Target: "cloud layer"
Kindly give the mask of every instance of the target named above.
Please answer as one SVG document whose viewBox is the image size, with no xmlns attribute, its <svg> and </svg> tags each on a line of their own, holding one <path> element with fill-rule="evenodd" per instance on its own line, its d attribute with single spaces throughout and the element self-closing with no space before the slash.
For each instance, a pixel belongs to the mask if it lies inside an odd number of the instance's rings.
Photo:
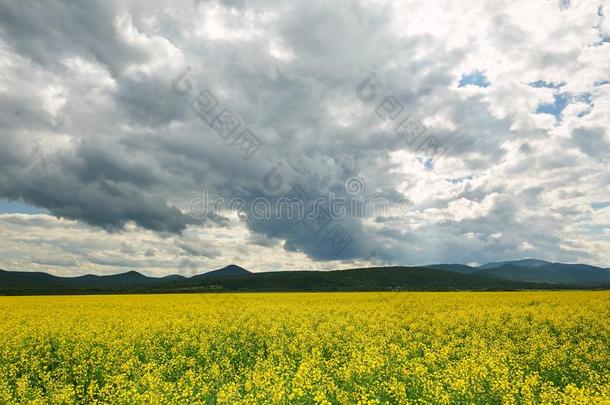
<svg viewBox="0 0 610 405">
<path fill-rule="evenodd" d="M 0 199 L 42 209 L 46 213 L 0 214 L 0 267 L 18 270 L 40 269 L 57 273 L 110 272 L 133 267 L 156 274 L 203 271 L 235 261 L 255 270 L 346 267 L 366 264 L 488 261 L 530 257 L 610 266 L 610 129 L 610 7 L 601 1 L 500 1 L 471 3 L 391 1 L 317 2 L 220 1 L 134 2 L 47 2 L 33 6 L 0 0 Z M 357 198 L 382 198 L 394 205 L 409 200 L 410 209 L 393 216 L 363 217 L 355 213 L 339 221 L 306 223 L 296 220 L 241 217 L 229 210 L 203 220 L 189 214 L 189 206 L 206 188 L 214 197 L 241 198 L 250 204 L 261 198 L 272 200 L 300 191 L 312 198 L 331 195 L 355 199 L 344 184 L 353 177 L 363 180 Z M 227 110 L 240 126 L 230 136 L 226 121 L 204 122 L 192 104 L 205 89 L 218 103 L 215 113 Z M 398 111 L 426 130 L 417 142 L 409 145 L 411 132 L 396 133 L 391 116 Z M 250 156 L 240 135 L 247 128 L 261 146 Z M 414 146 L 423 139 L 434 139 L 441 149 Z"/>
</svg>

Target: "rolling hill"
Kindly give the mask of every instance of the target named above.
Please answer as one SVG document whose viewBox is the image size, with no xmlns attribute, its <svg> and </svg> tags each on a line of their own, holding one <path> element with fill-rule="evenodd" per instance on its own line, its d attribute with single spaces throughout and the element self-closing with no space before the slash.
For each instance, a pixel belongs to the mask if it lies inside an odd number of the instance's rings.
<svg viewBox="0 0 610 405">
<path fill-rule="evenodd" d="M 161 277 L 149 277 L 134 271 L 113 275 L 88 275 L 76 277 L 60 277 L 38 272 L 17 272 L 0 270 L 0 294 L 7 295 L 34 294 L 128 293 L 212 292 L 247 291 L 383 291 L 398 290 L 402 291 L 509 290 L 590 287 L 597 288 L 610 287 L 610 282 L 604 286 L 599 280 L 605 280 L 605 273 L 589 266 L 575 268 L 565 265 L 550 268 L 546 265 L 535 266 L 535 274 L 530 267 L 503 263 L 498 266 L 489 266 L 483 269 L 462 265 L 438 265 L 423 267 L 385 267 L 327 271 L 289 271 L 254 273 L 236 265 L 230 265 L 223 268 L 191 277 L 176 275 Z M 577 284 L 574 273 L 583 270 L 582 276 Z"/>
<path fill-rule="evenodd" d="M 216 270 L 211 271 L 198 275 L 192 277 L 191 279 L 197 280 L 198 279 L 203 279 L 211 277 L 231 277 L 247 275 L 252 273 L 245 269 L 237 265 L 232 264 L 223 268 Z"/>
<path fill-rule="evenodd" d="M 120 293 L 141 292 L 250 291 L 347 291 L 392 290 L 504 290 L 584 287 L 589 288 L 610 288 L 610 270 L 582 264 L 564 264 L 532 259 L 514 261 L 494 262 L 475 267 L 459 264 L 439 264 L 421 267 L 385 267 L 328 271 L 289 271 L 253 273 L 237 265 L 232 264 L 222 268 L 190 277 L 175 274 L 162 277 L 149 277 L 135 271 L 112 275 L 87 275 L 75 277 L 61 277 L 39 272 L 17 272 L 0 270 L 0 294 Z"/>
<path fill-rule="evenodd" d="M 475 267 L 454 264 L 450 265 L 445 264 L 426 266 L 435 269 L 479 276 L 513 281 L 558 284 L 592 286 L 610 284 L 610 269 L 581 264 L 565 264 L 533 259 L 523 259 L 514 261 L 494 262 Z"/>
<path fill-rule="evenodd" d="M 191 285 L 199 280 L 219 278 L 250 274 L 250 272 L 236 265 L 230 265 L 221 269 L 215 270 L 189 278 L 177 274 L 160 277 L 150 277 L 134 271 L 111 275 L 87 275 L 72 277 L 62 277 L 40 272 L 20 272 L 0 270 L 0 294 L 23 293 L 52 293 L 70 291 L 113 292 L 124 292 L 149 289 L 154 287 L 180 285 L 181 283 Z"/>
</svg>

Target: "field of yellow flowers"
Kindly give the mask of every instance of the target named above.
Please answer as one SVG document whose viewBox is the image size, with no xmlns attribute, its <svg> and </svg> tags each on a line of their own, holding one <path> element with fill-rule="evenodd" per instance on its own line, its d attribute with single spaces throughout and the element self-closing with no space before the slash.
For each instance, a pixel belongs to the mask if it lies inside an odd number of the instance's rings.
<svg viewBox="0 0 610 405">
<path fill-rule="evenodd" d="M 0 403 L 331 403 L 578 403 L 610 403 L 610 291 L 573 292 L 456 293 L 283 293 L 30 297 L 0 297 Z"/>
</svg>

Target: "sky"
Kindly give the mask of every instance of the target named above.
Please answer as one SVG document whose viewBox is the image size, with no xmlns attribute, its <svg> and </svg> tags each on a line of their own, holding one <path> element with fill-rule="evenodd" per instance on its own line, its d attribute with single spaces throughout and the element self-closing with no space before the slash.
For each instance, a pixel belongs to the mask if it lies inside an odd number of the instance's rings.
<svg viewBox="0 0 610 405">
<path fill-rule="evenodd" d="M 47 272 L 60 275 L 107 274 L 136 270 L 149 275 L 196 274 L 235 263 L 253 271 L 336 269 L 375 265 L 409 265 L 439 263 L 473 264 L 530 257 L 563 262 L 581 262 L 610 268 L 610 4 L 602 1 L 469 1 L 322 1 L 225 0 L 221 1 L 55 1 L 35 2 L 0 0 L 0 269 Z M 319 199 L 348 201 L 341 216 L 330 214 L 328 205 L 316 205 L 315 215 L 302 219 L 277 215 L 277 199 L 297 196 L 309 207 Z M 389 210 L 362 212 L 367 200 L 381 202 Z M 213 210 L 202 202 L 219 201 Z M 262 215 L 258 208 L 273 207 Z"/>
</svg>

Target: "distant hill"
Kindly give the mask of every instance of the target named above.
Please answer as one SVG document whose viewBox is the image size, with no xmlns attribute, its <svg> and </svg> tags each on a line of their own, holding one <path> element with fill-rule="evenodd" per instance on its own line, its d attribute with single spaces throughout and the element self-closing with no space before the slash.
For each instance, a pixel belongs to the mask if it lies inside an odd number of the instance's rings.
<svg viewBox="0 0 610 405">
<path fill-rule="evenodd" d="M 482 265 L 476 268 L 480 270 L 484 270 L 501 267 L 507 265 L 518 267 L 531 268 L 539 267 L 551 264 L 553 263 L 547 261 L 534 259 L 523 259 L 521 260 L 510 261 L 500 262 L 493 262 Z"/>
<path fill-rule="evenodd" d="M 555 263 L 534 259 L 524 259 L 522 260 L 489 263 L 476 267 L 461 265 L 449 265 L 445 264 L 433 265 L 427 267 L 441 270 L 492 278 L 514 281 L 559 284 L 591 286 L 610 284 L 610 269 L 580 264 L 571 264 Z"/>
<path fill-rule="evenodd" d="M 170 275 L 159 278 L 164 281 L 178 281 L 186 279 L 186 277 L 181 275 L 173 274 L 174 275 Z"/>
<path fill-rule="evenodd" d="M 537 284 L 525 283 L 465 275 L 456 273 L 417 267 L 381 267 L 344 270 L 326 271 L 288 271 L 257 273 L 235 277 L 226 277 L 206 280 L 187 280 L 183 285 L 183 289 L 199 289 L 204 286 L 225 291 L 397 291 L 422 291 L 483 290 L 509 290 L 539 288 Z M 205 281 L 202 285 L 197 281 Z"/>
<path fill-rule="evenodd" d="M 192 279 L 199 279 L 213 277 L 230 277 L 247 275 L 252 273 L 245 269 L 235 264 L 231 264 L 223 268 L 216 270 L 211 271 L 192 277 Z"/>
<path fill-rule="evenodd" d="M 136 271 L 129 271 L 129 272 L 113 275 L 106 275 L 102 276 L 96 275 L 88 275 L 71 278 L 61 278 L 64 282 L 66 281 L 78 286 L 80 285 L 85 286 L 89 285 L 108 286 L 106 287 L 120 286 L 128 284 L 145 284 L 154 282 L 154 279 L 146 276 Z"/>
<path fill-rule="evenodd" d="M 475 267 L 471 267 L 467 265 L 457 264 L 437 264 L 425 266 L 426 268 L 437 269 L 453 272 L 464 274 L 471 274 L 479 270 Z"/>
<path fill-rule="evenodd" d="M 385 267 L 328 271 L 289 271 L 252 273 L 236 264 L 191 277 L 176 275 L 161 277 L 149 277 L 134 271 L 113 275 L 104 276 L 88 275 L 76 277 L 60 277 L 38 272 L 24 272 L 0 271 L 0 294 L 7 295 L 38 294 L 132 293 L 206 292 L 241 291 L 444 291 L 471 290 L 477 291 L 578 288 L 610 288 L 610 277 L 607 284 L 602 283 L 608 270 L 581 265 L 561 265 L 553 264 L 530 267 L 516 265 L 507 262 L 484 269 L 456 264 L 444 264 L 422 267 Z"/>
<path fill-rule="evenodd" d="M 481 270 L 475 273 L 479 275 L 499 278 L 507 280 L 515 280 L 533 282 L 559 283 L 566 284 L 585 284 L 592 285 L 597 284 L 610 283 L 610 271 L 606 269 L 587 265 L 552 263 L 531 267 L 519 266 L 508 263 L 501 266 L 493 268 Z"/>
<path fill-rule="evenodd" d="M 135 271 L 112 275 L 88 275 L 73 277 L 60 277 L 40 272 L 17 272 L 0 270 L 0 293 L 25 292 L 38 292 L 42 293 L 47 292 L 51 293 L 57 291 L 82 290 L 101 291 L 110 290 L 120 290 L 125 288 L 125 286 L 144 286 L 154 284 L 163 281 L 172 280 L 171 276 L 160 278 L 148 277 Z"/>
</svg>

